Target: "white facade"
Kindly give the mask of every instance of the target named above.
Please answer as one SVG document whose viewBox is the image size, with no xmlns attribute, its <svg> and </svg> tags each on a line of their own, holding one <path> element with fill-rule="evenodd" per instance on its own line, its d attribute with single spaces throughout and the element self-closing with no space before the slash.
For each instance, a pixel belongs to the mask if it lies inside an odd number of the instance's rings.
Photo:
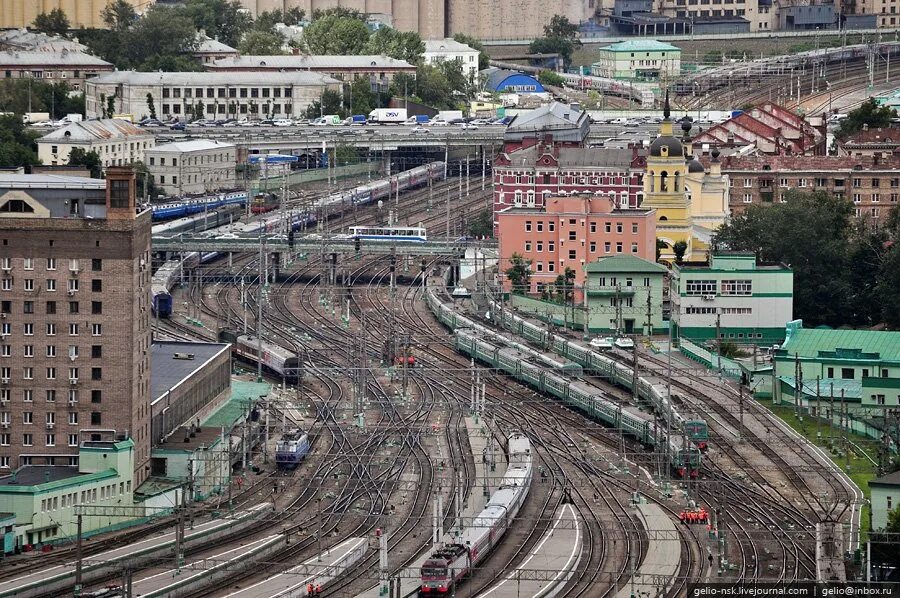
<svg viewBox="0 0 900 598">
<path fill-rule="evenodd" d="M 94 118 L 102 113 L 103 103 L 110 97 L 114 98 L 114 111 L 118 114 L 130 114 L 137 120 L 150 115 L 148 100 L 150 94 L 158 118 L 199 119 L 249 118 L 253 119 L 291 117 L 301 114 L 328 89 L 341 93 L 343 85 L 335 79 L 315 72 L 152 72 L 119 71 L 96 77 L 85 83 L 85 101 L 87 118 Z"/>
<path fill-rule="evenodd" d="M 155 184 L 167 195 L 180 195 L 194 193 L 203 193 L 235 188 L 236 182 L 237 148 L 233 144 L 209 140 L 194 140 L 160 145 L 146 152 L 145 164 Z"/>
<path fill-rule="evenodd" d="M 103 167 L 128 165 L 134 162 L 143 160 L 145 151 L 155 146 L 155 138 L 153 134 L 137 127 L 128 121 L 116 119 L 105 119 L 74 123 L 56 130 L 37 140 L 38 156 L 44 165 L 67 165 L 73 148 L 82 148 L 85 152 L 96 151 Z"/>
<path fill-rule="evenodd" d="M 468 78 L 477 78 L 479 67 L 479 52 L 465 44 L 456 41 L 451 38 L 431 40 L 424 40 L 425 48 L 423 56 L 425 64 L 433 64 L 444 61 L 460 60 L 463 70 L 463 74 Z"/>
</svg>

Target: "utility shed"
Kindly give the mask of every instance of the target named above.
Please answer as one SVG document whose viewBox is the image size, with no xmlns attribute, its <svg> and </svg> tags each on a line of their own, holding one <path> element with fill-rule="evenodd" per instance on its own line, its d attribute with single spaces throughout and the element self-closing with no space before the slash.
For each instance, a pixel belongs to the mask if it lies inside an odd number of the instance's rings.
<svg viewBox="0 0 900 598">
<path fill-rule="evenodd" d="M 872 525 L 872 530 L 879 530 L 884 529 L 887 525 L 889 512 L 897 508 L 900 503 L 900 471 L 899 471 L 868 481 L 871 492 L 871 503 Z"/>
</svg>

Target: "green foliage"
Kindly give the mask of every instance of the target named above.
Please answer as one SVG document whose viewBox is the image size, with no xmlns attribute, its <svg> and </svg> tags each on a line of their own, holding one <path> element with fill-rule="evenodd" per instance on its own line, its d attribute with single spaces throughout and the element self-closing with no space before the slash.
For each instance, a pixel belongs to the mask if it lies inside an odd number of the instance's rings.
<svg viewBox="0 0 900 598">
<path fill-rule="evenodd" d="M 564 84 L 564 79 L 560 75 L 553 71 L 547 70 L 543 70 L 538 74 L 538 79 L 543 85 L 548 86 L 562 87 Z"/>
<path fill-rule="evenodd" d="M 162 194 L 155 184 L 145 163 L 141 161 L 136 161 L 131 164 L 137 175 L 137 184 L 136 191 L 139 204 L 145 198 L 154 198 Z M 145 190 L 145 184 L 147 187 Z"/>
<path fill-rule="evenodd" d="M 372 91 L 371 84 L 367 77 L 357 77 L 348 85 L 343 98 L 347 115 L 358 114 L 363 114 L 368 115 L 371 111 L 379 106 L 379 99 L 377 94 Z"/>
<path fill-rule="evenodd" d="M 116 114 L 115 106 L 116 94 L 113 95 L 106 98 L 106 102 L 104 110 L 105 116 L 107 118 L 112 118 L 114 114 Z"/>
<path fill-rule="evenodd" d="M 91 178 L 101 178 L 102 174 L 102 163 L 99 155 L 95 150 L 86 151 L 82 148 L 76 148 L 71 149 L 68 165 L 73 166 L 83 166 L 89 169 Z"/>
<path fill-rule="evenodd" d="M 311 20 L 314 21 L 318 20 L 322 18 L 331 16 L 341 18 L 350 18 L 365 22 L 365 15 L 359 11 L 343 7 L 333 7 L 324 10 L 316 9 L 313 11 Z"/>
<path fill-rule="evenodd" d="M 890 127 L 891 119 L 897 116 L 896 112 L 892 109 L 886 106 L 879 106 L 874 98 L 869 98 L 860 107 L 849 112 L 844 120 L 842 120 L 836 136 L 843 138 L 855 133 L 863 128 L 864 124 L 870 128 Z"/>
<path fill-rule="evenodd" d="M 369 37 L 365 53 L 385 55 L 399 60 L 403 60 L 413 64 L 419 63 L 425 50 L 425 46 L 419 34 L 415 32 L 400 32 L 389 27 L 382 27 Z"/>
<path fill-rule="evenodd" d="M 137 15 L 132 5 L 125 0 L 117 0 L 109 3 L 101 12 L 101 17 L 108 28 L 118 32 L 125 31 L 131 27 L 137 19 Z"/>
<path fill-rule="evenodd" d="M 493 212 L 491 208 L 485 208 L 475 214 L 468 224 L 468 235 L 475 237 L 485 237 L 489 238 L 493 236 Z"/>
<path fill-rule="evenodd" d="M 576 275 L 575 271 L 570 267 L 566 267 L 565 272 L 557 276 L 553 284 L 558 300 L 563 303 L 569 303 L 574 301 L 574 283 Z"/>
<path fill-rule="evenodd" d="M 84 114 L 84 94 L 73 94 L 73 90 L 64 82 L 52 84 L 30 79 L 8 79 L 0 80 L 0 104 L 2 111 L 11 112 L 21 115 L 29 111 L 29 96 L 31 112 L 48 112 L 54 120 L 70 113 Z"/>
<path fill-rule="evenodd" d="M 369 39 L 369 31 L 363 21 L 353 16 L 341 16 L 338 12 L 334 12 L 330 9 L 314 20 L 311 25 L 304 30 L 302 41 L 305 48 L 310 54 L 321 55 L 358 55 L 363 54 Z"/>
<path fill-rule="evenodd" d="M 458 33 L 453 36 L 453 40 L 467 45 L 479 52 L 479 70 L 483 70 L 489 68 L 490 64 L 489 63 L 490 59 L 489 55 L 485 52 L 484 47 L 480 40 L 462 33 Z"/>
<path fill-rule="evenodd" d="M 279 9 L 264 12 L 259 14 L 253 24 L 253 29 L 269 33 L 276 33 L 275 26 L 278 22 L 290 26 L 296 26 L 305 19 L 305 10 L 295 7 L 283 12 Z"/>
<path fill-rule="evenodd" d="M 549 24 L 544 26 L 544 37 L 534 40 L 529 47 L 529 52 L 535 54 L 549 54 L 556 53 L 562 56 L 566 66 L 570 64 L 575 47 L 581 46 L 581 42 L 577 39 L 578 25 L 571 23 L 565 16 L 554 15 Z"/>
<path fill-rule="evenodd" d="M 900 327 L 900 287 L 897 274 L 900 261 L 900 225 L 893 227 L 892 222 L 900 222 L 899 207 L 893 208 L 888 226 L 875 229 L 859 225 L 853 218 L 853 203 L 823 192 L 805 193 L 791 191 L 785 194 L 786 202 L 765 206 L 752 206 L 718 230 L 712 244 L 720 249 L 755 251 L 760 260 L 767 262 L 784 262 L 794 270 L 794 315 L 810 327 L 824 324 L 835 327 L 846 325 L 871 325 L 883 321 L 894 327 Z"/>
<path fill-rule="evenodd" d="M 281 35 L 257 30 L 253 30 L 246 32 L 237 47 L 238 51 L 244 55 L 279 55 L 284 54 L 282 47 L 284 41 Z"/>
<path fill-rule="evenodd" d="M 182 7 L 176 9 L 180 14 L 192 22 L 195 30 L 203 29 L 210 38 L 214 38 L 232 47 L 237 47 L 244 33 L 252 27 L 252 19 L 243 8 L 240 2 L 236 0 L 187 0 Z"/>
<path fill-rule="evenodd" d="M 41 163 L 37 156 L 35 140 L 38 135 L 26 129 L 19 114 L 0 115 L 0 168 L 30 167 Z"/>
<path fill-rule="evenodd" d="M 662 239 L 656 238 L 656 261 L 660 260 L 662 250 L 667 248 L 667 244 Z"/>
<path fill-rule="evenodd" d="M 525 260 L 521 254 L 513 253 L 510 262 L 510 267 L 506 269 L 504 273 L 511 284 L 513 293 L 526 294 L 530 289 L 530 270 L 531 260 Z"/>
<path fill-rule="evenodd" d="M 682 264 L 684 256 L 687 250 L 687 242 L 683 241 L 677 241 L 673 246 L 673 251 L 675 258 L 675 262 L 678 264 Z"/>
<path fill-rule="evenodd" d="M 148 92 L 146 96 L 146 101 L 150 118 L 156 119 L 156 112 L 154 102 L 153 94 Z"/>
<path fill-rule="evenodd" d="M 70 24 L 66 15 L 60 8 L 56 8 L 47 13 L 42 13 L 37 16 L 34 22 L 33 26 L 35 30 L 50 35 L 55 35 L 64 36 L 70 28 Z"/>
<path fill-rule="evenodd" d="M 306 118 L 313 119 L 324 115 L 333 114 L 337 114 L 343 117 L 346 113 L 342 105 L 342 96 L 337 92 L 326 88 L 319 100 L 312 102 L 306 111 Z"/>
<path fill-rule="evenodd" d="M 359 159 L 359 154 L 357 149 L 351 145 L 342 143 L 335 146 L 333 165 L 338 166 L 358 163 Z"/>
</svg>

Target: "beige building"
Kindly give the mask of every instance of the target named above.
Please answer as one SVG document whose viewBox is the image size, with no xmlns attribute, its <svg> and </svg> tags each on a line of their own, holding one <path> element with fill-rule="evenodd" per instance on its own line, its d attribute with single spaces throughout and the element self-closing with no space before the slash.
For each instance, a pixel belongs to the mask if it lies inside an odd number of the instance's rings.
<svg viewBox="0 0 900 598">
<path fill-rule="evenodd" d="M 128 168 L 108 168 L 106 181 L 47 175 L 0 175 L 0 238 L 4 239 L 0 271 L 0 468 L 33 465 L 77 465 L 79 446 L 84 441 L 107 441 L 130 437 L 134 442 L 134 481 L 137 486 L 148 475 L 150 451 L 150 210 L 136 213 L 134 172 Z"/>
<path fill-rule="evenodd" d="M 211 192 L 226 189 L 234 189 L 237 163 L 237 148 L 234 144 L 202 139 L 160 145 L 146 152 L 144 161 L 154 183 L 167 195 L 179 195 Z"/>
<path fill-rule="evenodd" d="M 109 2 L 105 0 L 0 0 L 0 28 L 6 29 L 11 28 L 19 29 L 32 26 L 36 17 L 43 13 L 48 13 L 55 9 L 61 9 L 66 15 L 72 28 L 104 28 L 105 24 L 101 16 L 102 11 Z M 127 0 L 139 10 L 144 11 L 155 0 Z"/>
<path fill-rule="evenodd" d="M 0 51 L 0 76 L 4 79 L 31 78 L 50 83 L 67 83 L 73 90 L 81 90 L 84 81 L 104 72 L 110 72 L 115 69 L 112 64 L 89 54 L 65 51 L 59 52 L 29 51 Z"/>
<path fill-rule="evenodd" d="M 426 64 L 433 64 L 441 62 L 459 61 L 466 77 L 476 81 L 479 68 L 479 52 L 467 45 L 450 38 L 424 40 L 425 48 L 423 59 Z"/>
<path fill-rule="evenodd" d="M 71 151 L 77 147 L 88 151 L 96 151 L 100 157 L 102 166 L 125 166 L 144 159 L 144 152 L 155 145 L 155 138 L 153 134 L 122 119 L 104 119 L 84 121 L 70 124 L 54 131 L 37 140 L 38 156 L 44 165 L 54 166 L 68 164 Z"/>
<path fill-rule="evenodd" d="M 342 93 L 342 82 L 323 74 L 303 71 L 285 72 L 252 71 L 244 72 L 150 72 L 118 71 L 93 78 L 85 84 L 86 113 L 88 118 L 100 116 L 106 98 L 113 97 L 116 114 L 130 114 L 137 120 L 149 115 L 148 93 L 152 99 L 158 118 L 176 117 L 183 120 L 206 118 L 262 118 L 270 114 L 273 118 L 298 116 L 327 89 Z"/>
</svg>

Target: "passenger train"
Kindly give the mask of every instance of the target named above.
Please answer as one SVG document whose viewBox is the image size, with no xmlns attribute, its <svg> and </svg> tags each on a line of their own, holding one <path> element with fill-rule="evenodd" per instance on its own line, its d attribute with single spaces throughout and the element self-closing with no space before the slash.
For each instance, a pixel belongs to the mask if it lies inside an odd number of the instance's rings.
<svg viewBox="0 0 900 598">
<path fill-rule="evenodd" d="M 493 493 L 484 509 L 472 519 L 472 524 L 461 532 L 458 538 L 431 554 L 422 564 L 419 596 L 430 596 L 436 594 L 451 595 L 459 582 L 477 569 L 494 547 L 498 544 L 518 513 L 529 492 L 533 470 L 533 459 L 529 437 L 515 432 L 509 439 L 507 450 L 509 465 L 502 479 L 498 490 Z"/>
<path fill-rule="evenodd" d="M 426 229 L 422 227 L 378 226 L 352 226 L 350 229 L 350 235 L 353 239 L 405 242 L 423 242 L 427 241 Z"/>
<path fill-rule="evenodd" d="M 159 204 L 152 204 L 150 207 L 152 211 L 152 220 L 158 221 L 184 217 L 201 212 L 208 211 L 231 205 L 245 206 L 247 201 L 247 192 L 234 192 L 191 199 L 185 199 Z"/>
<path fill-rule="evenodd" d="M 284 470 L 290 470 L 295 469 L 308 453 L 310 448 L 309 436 L 298 429 L 284 434 L 281 439 L 276 442 L 275 459 L 277 467 Z"/>
<path fill-rule="evenodd" d="M 214 210 L 161 223 L 152 226 L 152 234 L 169 234 L 183 232 L 200 232 L 224 226 L 239 221 L 245 210 L 240 205 L 231 205 Z"/>
<path fill-rule="evenodd" d="M 264 369 L 288 381 L 296 380 L 303 375 L 303 365 L 299 358 L 288 350 L 278 345 L 275 345 L 264 340 L 260 343 L 257 337 L 246 335 L 240 335 L 233 344 L 233 352 L 235 356 L 251 362 L 255 364 L 261 362 Z"/>
</svg>

